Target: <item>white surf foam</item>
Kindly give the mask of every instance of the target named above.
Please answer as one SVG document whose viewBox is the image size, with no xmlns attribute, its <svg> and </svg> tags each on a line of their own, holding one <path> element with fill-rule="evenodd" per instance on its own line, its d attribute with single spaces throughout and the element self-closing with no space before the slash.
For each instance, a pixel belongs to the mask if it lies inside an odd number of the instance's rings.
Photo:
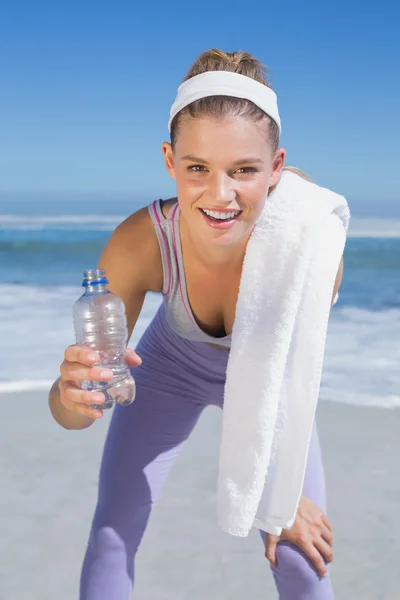
<svg viewBox="0 0 400 600">
<path fill-rule="evenodd" d="M 400 309 L 377 311 L 348 307 L 333 310 L 328 334 L 321 388 L 321 399 L 325 399 L 363 406 L 379 406 L 385 408 L 400 407 L 400 347 L 398 341 L 400 337 Z"/>
<path fill-rule="evenodd" d="M 127 215 L 105 215 L 97 214 L 75 215 L 71 214 L 57 215 L 44 215 L 28 216 L 8 214 L 2 214 L 0 217 L 0 228 L 6 229 L 23 230 L 39 230 L 51 228 L 59 229 L 74 228 L 89 230 L 112 230 L 125 219 Z M 356 218 L 352 218 L 350 224 L 349 237 L 395 238 L 400 238 L 400 219 Z"/>
<path fill-rule="evenodd" d="M 349 237 L 384 238 L 400 238 L 400 219 L 395 219 L 353 218 L 350 222 Z"/>
<path fill-rule="evenodd" d="M 329 327 L 321 389 L 321 399 L 343 402 L 363 406 L 378 406 L 384 408 L 400 407 L 400 344 L 400 309 L 374 311 L 358 308 L 340 307 L 340 302 L 333 310 Z M 0 320 L 2 324 L 2 335 L 0 339 L 0 394 L 26 390 L 48 390 L 51 384 L 58 376 L 65 348 L 74 341 L 71 307 L 81 293 L 81 287 L 47 287 L 0 285 Z M 158 308 L 162 298 L 155 295 L 148 295 L 130 343 L 134 347 Z"/>
<path fill-rule="evenodd" d="M 45 224 L 54 224 L 65 223 L 69 224 L 92 223 L 112 223 L 125 217 L 120 216 L 111 216 L 94 214 L 80 215 L 72 215 L 38 216 L 33 216 L 25 217 L 27 216 L 3 214 L 5 215 L 0 215 L 0 222 L 3 224 L 9 223 L 10 224 L 32 224 L 36 223 Z"/>
<path fill-rule="evenodd" d="M 26 380 L 18 381 L 0 382 L 0 394 L 16 392 L 34 391 L 39 390 L 44 390 L 49 391 L 56 377 L 52 380 Z"/>
<path fill-rule="evenodd" d="M 66 347 L 75 342 L 72 317 L 72 305 L 82 292 L 80 287 L 44 287 L 9 285 L 0 285 L 0 320 L 2 324 L 2 335 L 0 339 L 0 393 L 33 389 L 42 389 L 58 377 L 60 364 Z M 135 346 L 159 306 L 160 298 L 155 295 L 148 295 L 130 343 L 131 348 Z"/>
<path fill-rule="evenodd" d="M 3 229 L 23 231 L 32 231 L 50 229 L 68 229 L 97 230 L 112 230 L 126 218 L 125 216 L 109 216 L 92 214 L 84 215 L 69 215 L 47 216 L 33 216 L 9 215 L 5 214 L 0 216 L 0 228 Z"/>
</svg>

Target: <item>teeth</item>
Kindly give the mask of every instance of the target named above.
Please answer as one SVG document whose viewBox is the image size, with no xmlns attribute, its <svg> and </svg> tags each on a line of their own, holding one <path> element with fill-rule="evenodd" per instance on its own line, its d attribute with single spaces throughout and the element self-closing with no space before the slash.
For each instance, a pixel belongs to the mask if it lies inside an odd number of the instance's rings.
<svg viewBox="0 0 400 600">
<path fill-rule="evenodd" d="M 239 211 L 222 212 L 218 211 L 211 211 L 204 209 L 203 210 L 203 211 L 206 215 L 219 220 L 225 220 L 234 218 L 241 212 Z"/>
</svg>

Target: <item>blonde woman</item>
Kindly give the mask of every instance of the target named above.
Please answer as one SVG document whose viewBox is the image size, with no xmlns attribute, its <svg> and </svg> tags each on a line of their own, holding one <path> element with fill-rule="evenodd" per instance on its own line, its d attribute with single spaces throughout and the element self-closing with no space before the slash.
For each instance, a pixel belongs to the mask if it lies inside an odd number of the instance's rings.
<svg viewBox="0 0 400 600">
<path fill-rule="evenodd" d="M 114 231 L 101 256 L 99 267 L 105 269 L 112 290 L 123 298 L 126 306 L 129 331 L 131 335 L 148 291 L 163 293 L 163 303 L 138 345 L 137 354 L 129 350 L 127 359 L 136 372 L 137 396 L 132 406 L 115 408 L 105 446 L 100 473 L 99 494 L 81 578 L 81 600 L 129 600 L 134 582 L 134 559 L 145 531 L 152 507 L 178 454 L 205 407 L 211 404 L 222 407 L 226 370 L 239 286 L 246 245 L 271 190 L 279 181 L 284 166 L 285 150 L 279 147 L 279 124 L 276 115 L 240 95 L 240 86 L 250 78 L 261 95 L 269 88 L 261 63 L 248 53 L 211 50 L 200 56 L 187 74 L 186 80 L 214 71 L 216 84 L 225 72 L 235 73 L 236 95 L 213 95 L 212 84 L 205 96 L 177 110 L 170 125 L 172 142 L 161 145 L 167 171 L 176 180 L 177 198 L 156 202 L 132 215 Z M 279 538 L 261 533 L 281 600 L 330 600 L 333 595 L 326 564 L 332 561 L 332 531 L 325 512 L 325 484 L 317 433 L 314 426 L 303 492 L 295 524 Z M 101 402 L 103 395 L 81 390 L 76 382 L 80 380 L 107 379 L 94 364 L 99 357 L 82 347 L 72 346 L 66 350 L 60 378 L 53 386 L 50 395 L 50 407 L 55 419 L 66 428 L 83 429 L 93 424 L 103 413 L 89 405 Z M 332 297 L 336 295 L 341 279 L 341 264 Z"/>
</svg>

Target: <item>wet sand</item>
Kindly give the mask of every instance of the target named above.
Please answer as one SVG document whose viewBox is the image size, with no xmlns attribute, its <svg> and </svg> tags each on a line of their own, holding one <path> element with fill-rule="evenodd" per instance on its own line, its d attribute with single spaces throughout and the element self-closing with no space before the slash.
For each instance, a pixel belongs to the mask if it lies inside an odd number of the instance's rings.
<svg viewBox="0 0 400 600">
<path fill-rule="evenodd" d="M 0 599 L 6 600 L 77 600 L 80 569 L 96 495 L 99 460 L 109 415 L 88 430 L 78 432 L 64 431 L 50 418 L 45 392 L 1 394 L 2 414 L 0 425 L 1 484 L 0 505 Z M 137 559 L 137 583 L 133 598 L 140 600 L 271 600 L 277 596 L 258 533 L 254 531 L 247 539 L 233 538 L 217 528 L 215 498 L 220 418 L 218 409 L 207 409 L 181 456 L 166 486 L 162 499 L 155 508 Z M 400 596 L 400 527 L 397 515 L 400 505 L 400 410 L 362 408 L 321 401 L 318 411 L 318 421 L 326 471 L 330 519 L 333 523 L 335 539 L 335 560 L 332 567 L 332 576 L 337 600 L 398 600 Z"/>
</svg>

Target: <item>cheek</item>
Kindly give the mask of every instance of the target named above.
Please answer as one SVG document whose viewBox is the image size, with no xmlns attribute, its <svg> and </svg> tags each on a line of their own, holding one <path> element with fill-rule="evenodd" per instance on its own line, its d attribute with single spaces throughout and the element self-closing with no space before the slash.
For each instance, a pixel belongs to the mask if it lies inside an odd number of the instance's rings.
<svg viewBox="0 0 400 600">
<path fill-rule="evenodd" d="M 203 190 L 198 186 L 197 182 L 190 181 L 188 178 L 181 178 L 176 180 L 176 186 L 177 194 L 179 198 L 179 202 L 181 206 L 182 211 L 186 214 L 186 209 L 190 210 L 190 209 L 197 201 Z"/>
<path fill-rule="evenodd" d="M 187 199 L 195 199 L 199 194 L 203 193 L 207 186 L 206 182 L 200 178 L 196 178 L 185 176 L 183 177 L 178 177 L 176 180 L 176 185 L 179 195 Z"/>
<path fill-rule="evenodd" d="M 262 180 L 254 181 L 245 185 L 241 191 L 243 197 L 249 205 L 253 211 L 261 211 L 268 193 L 268 187 L 269 189 L 268 181 L 263 178 Z"/>
</svg>

